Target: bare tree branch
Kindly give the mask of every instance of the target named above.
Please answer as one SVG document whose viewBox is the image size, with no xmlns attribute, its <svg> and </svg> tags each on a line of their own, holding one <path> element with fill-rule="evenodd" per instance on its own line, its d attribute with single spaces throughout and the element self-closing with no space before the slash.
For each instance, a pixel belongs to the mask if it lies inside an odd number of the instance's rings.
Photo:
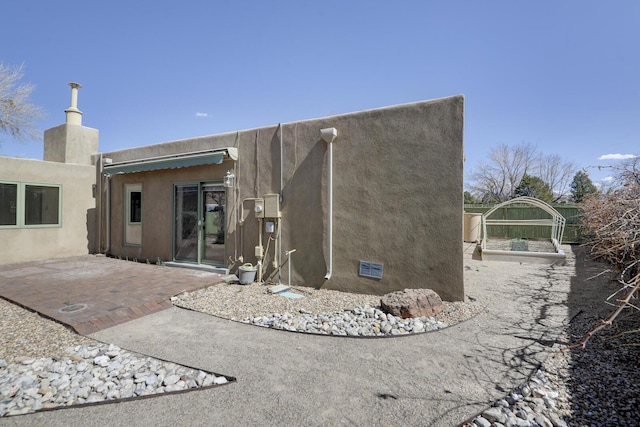
<svg viewBox="0 0 640 427">
<path fill-rule="evenodd" d="M 565 161 L 558 155 L 540 155 L 538 159 L 535 175 L 542 179 L 546 183 L 548 184 L 554 195 L 553 203 L 567 196 L 569 192 L 569 186 L 578 168 L 576 164 L 570 161 Z"/>
<path fill-rule="evenodd" d="M 623 310 L 629 306 L 630 299 L 640 290 L 640 274 L 635 276 L 629 285 L 633 285 L 624 298 L 618 301 L 618 306 L 606 320 L 602 320 L 600 324 L 589 331 L 581 342 L 568 346 L 559 350 L 561 352 L 579 347 L 584 349 L 589 340 L 599 331 L 612 325 L 614 321 Z M 626 331 L 630 333 L 636 331 Z"/>
<path fill-rule="evenodd" d="M 535 165 L 537 155 L 535 146 L 531 144 L 523 144 L 512 146 L 501 144 L 491 150 L 488 156 L 490 161 L 479 164 L 478 169 L 470 177 L 472 182 L 469 187 L 471 191 L 477 194 L 482 202 L 501 202 L 513 198 L 515 190 L 523 176 Z"/>
<path fill-rule="evenodd" d="M 23 77 L 23 66 L 6 66 L 0 62 L 0 130 L 19 142 L 41 138 L 39 131 L 35 126 L 34 121 L 44 116 L 44 112 L 38 107 L 30 103 L 28 99 L 34 90 L 34 86 L 30 84 L 18 84 L 19 80 Z"/>
<path fill-rule="evenodd" d="M 618 177 L 619 187 L 613 191 L 603 194 L 592 195 L 586 198 L 581 221 L 584 235 L 593 258 L 606 260 L 617 267 L 620 272 L 620 282 L 623 286 L 608 298 L 609 299 L 624 291 L 626 296 L 617 301 L 617 307 L 607 318 L 587 333 L 581 342 L 567 347 L 560 351 L 579 347 L 584 348 L 593 335 L 604 328 L 609 327 L 625 308 L 639 310 L 638 306 L 630 301 L 640 290 L 640 273 L 638 272 L 640 263 L 640 180 L 639 160 L 635 158 L 618 171 Z M 635 328 L 617 335 L 620 336 L 626 333 L 634 333 L 639 329 Z"/>
</svg>

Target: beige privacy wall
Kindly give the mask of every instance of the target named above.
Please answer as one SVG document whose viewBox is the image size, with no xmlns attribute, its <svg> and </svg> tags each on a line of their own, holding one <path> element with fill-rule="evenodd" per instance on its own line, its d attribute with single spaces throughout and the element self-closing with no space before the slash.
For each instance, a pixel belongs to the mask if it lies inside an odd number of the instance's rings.
<svg viewBox="0 0 640 427">
<path fill-rule="evenodd" d="M 228 266 L 233 273 L 243 262 L 255 263 L 254 248 L 258 242 L 258 229 L 251 200 L 245 203 L 245 212 L 241 211 L 242 199 L 261 197 L 268 193 L 282 193 L 281 252 L 293 249 L 291 284 L 321 288 L 379 294 L 406 288 L 432 288 L 445 300 L 462 300 L 464 296 L 462 253 L 464 96 L 454 97 L 395 106 L 218 135 L 188 139 L 104 154 L 114 162 L 227 147 L 238 147 L 238 160 L 217 165 L 115 175 L 111 179 L 111 255 L 152 259 L 170 259 L 172 240 L 172 182 L 220 180 L 229 169 L 238 177 L 236 187 L 228 191 L 226 253 Z M 143 227 L 141 248 L 122 245 L 122 194 L 124 183 L 143 183 Z M 329 168 L 326 142 L 319 137 L 322 128 L 337 128 L 338 135 L 333 144 L 333 266 L 331 280 L 326 280 L 328 257 L 327 185 Z M 382 280 L 359 276 L 360 260 L 383 264 Z M 286 284 L 288 267 L 284 268 L 281 279 Z M 276 245 L 272 243 L 269 252 L 270 260 Z M 273 270 L 269 264 L 265 277 Z M 245 218 L 242 228 L 237 220 Z"/>
<path fill-rule="evenodd" d="M 0 157 L 0 182 L 19 182 L 31 184 L 46 184 L 61 185 L 61 194 L 60 201 L 62 205 L 61 226 L 52 226 L 25 228 L 0 228 L 0 264 L 7 264 L 88 254 L 94 251 L 95 209 L 95 201 L 93 197 L 92 186 L 95 181 L 95 168 L 91 166 L 76 165 L 36 160 Z"/>
</svg>

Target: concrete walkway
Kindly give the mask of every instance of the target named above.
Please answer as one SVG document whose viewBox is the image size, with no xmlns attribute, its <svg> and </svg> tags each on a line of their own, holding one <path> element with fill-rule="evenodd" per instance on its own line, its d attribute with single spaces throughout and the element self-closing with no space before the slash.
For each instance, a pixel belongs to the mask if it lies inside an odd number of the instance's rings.
<svg viewBox="0 0 640 427">
<path fill-rule="evenodd" d="M 0 420 L 1 425 L 43 425 L 56 426 L 79 425 L 141 425 L 308 426 L 396 426 L 446 426 L 459 424 L 522 382 L 564 337 L 564 327 L 568 320 L 567 298 L 574 269 L 573 258 L 563 267 L 473 260 L 467 250 L 465 262 L 467 295 L 487 304 L 486 310 L 471 320 L 437 332 L 394 338 L 364 339 L 305 335 L 250 326 L 176 308 L 167 309 L 93 334 L 94 338 L 148 355 L 236 377 L 238 382 L 223 387 L 121 403 L 59 410 Z"/>
</svg>

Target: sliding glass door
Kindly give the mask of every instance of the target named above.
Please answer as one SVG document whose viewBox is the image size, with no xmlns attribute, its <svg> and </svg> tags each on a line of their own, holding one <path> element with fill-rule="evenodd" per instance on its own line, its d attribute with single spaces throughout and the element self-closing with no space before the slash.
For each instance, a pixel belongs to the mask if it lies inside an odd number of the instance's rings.
<svg viewBox="0 0 640 427">
<path fill-rule="evenodd" d="M 222 185 L 209 184 L 201 185 L 201 203 L 204 213 L 204 221 L 201 246 L 201 262 L 213 264 L 224 264 L 225 256 L 225 198 L 226 194 L 225 189 Z"/>
<path fill-rule="evenodd" d="M 223 266 L 225 259 L 225 214 L 226 194 L 225 189 L 221 184 L 207 183 L 189 183 L 187 184 L 175 184 L 174 189 L 174 260 L 180 261 L 209 264 Z"/>
</svg>

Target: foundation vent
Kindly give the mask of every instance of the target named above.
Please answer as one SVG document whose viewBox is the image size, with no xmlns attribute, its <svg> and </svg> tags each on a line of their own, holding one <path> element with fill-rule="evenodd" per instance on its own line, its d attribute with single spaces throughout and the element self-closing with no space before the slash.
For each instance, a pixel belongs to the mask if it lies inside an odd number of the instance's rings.
<svg viewBox="0 0 640 427">
<path fill-rule="evenodd" d="M 383 273 L 383 266 L 381 263 L 377 263 L 366 261 L 360 261 L 359 271 L 359 275 L 364 277 L 368 277 L 378 279 L 382 279 Z"/>
</svg>

